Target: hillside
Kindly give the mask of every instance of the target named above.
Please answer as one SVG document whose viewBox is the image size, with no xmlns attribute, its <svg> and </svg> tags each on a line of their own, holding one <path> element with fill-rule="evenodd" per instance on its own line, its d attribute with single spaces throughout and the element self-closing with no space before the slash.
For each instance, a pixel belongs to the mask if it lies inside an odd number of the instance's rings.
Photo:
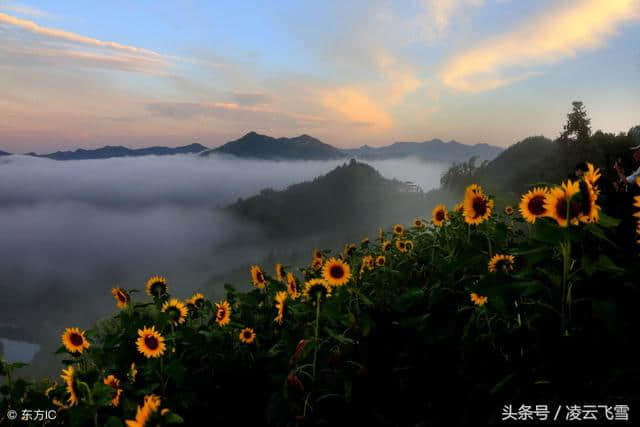
<svg viewBox="0 0 640 427">
<path fill-rule="evenodd" d="M 346 157 L 340 150 L 319 140 L 308 135 L 302 135 L 292 138 L 274 138 L 270 136 L 259 134 L 255 132 L 251 132 L 238 139 L 230 142 L 219 147 L 201 153 L 202 156 L 221 153 L 234 155 L 238 157 L 265 159 L 291 159 L 314 160 L 328 160 Z"/>
<path fill-rule="evenodd" d="M 422 142 L 396 142 L 388 146 L 380 147 L 371 147 L 366 145 L 356 149 L 343 150 L 348 154 L 366 160 L 380 160 L 413 156 L 427 161 L 456 162 L 464 161 L 472 157 L 476 157 L 480 160 L 491 160 L 501 153 L 503 149 L 499 147 L 492 146 L 485 143 L 470 145 L 463 144 L 455 141 L 444 142 L 439 139 L 431 139 L 433 140 Z"/>
<path fill-rule="evenodd" d="M 63 161 L 70 160 L 79 160 L 102 159 L 124 157 L 137 157 L 151 155 L 162 156 L 180 154 L 195 154 L 207 150 L 207 147 L 197 143 L 179 147 L 167 147 L 159 146 L 136 149 L 132 149 L 122 146 L 106 146 L 101 148 L 88 150 L 84 149 L 78 149 L 74 151 L 58 151 L 53 153 L 41 155 L 29 153 L 34 156 Z"/>
<path fill-rule="evenodd" d="M 230 206 L 229 210 L 243 218 L 261 225 L 273 234 L 293 236 L 311 233 L 350 232 L 358 236 L 375 231 L 377 226 L 402 221 L 409 221 L 418 213 L 426 217 L 430 215 L 430 210 L 435 204 L 435 196 L 444 197 L 443 192 L 438 191 L 425 194 L 400 181 L 386 179 L 373 168 L 366 164 L 352 160 L 347 164 L 342 165 L 325 175 L 311 181 L 293 185 L 282 191 L 264 190 L 258 195 L 244 200 L 240 200 Z"/>
<path fill-rule="evenodd" d="M 0 150 L 0 156 L 6 156 L 11 154 L 7 152 L 5 152 Z"/>
</svg>

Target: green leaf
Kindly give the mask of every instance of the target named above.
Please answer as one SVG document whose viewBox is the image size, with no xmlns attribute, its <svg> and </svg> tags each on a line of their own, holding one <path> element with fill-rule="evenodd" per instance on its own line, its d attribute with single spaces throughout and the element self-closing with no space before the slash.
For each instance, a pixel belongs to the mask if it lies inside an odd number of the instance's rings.
<svg viewBox="0 0 640 427">
<path fill-rule="evenodd" d="M 343 344 L 353 344 L 354 342 L 352 339 L 348 338 L 341 334 L 339 334 L 330 329 L 330 328 L 326 327 L 325 329 L 324 327 L 325 332 L 331 337 L 337 341 Z"/>
<path fill-rule="evenodd" d="M 599 223 L 602 227 L 609 228 L 616 227 L 620 224 L 621 220 L 613 217 L 611 217 L 602 212 L 600 212 L 599 217 Z"/>
<path fill-rule="evenodd" d="M 94 402 L 97 406 L 105 406 L 109 404 L 115 395 L 115 391 L 112 387 L 105 384 L 101 381 L 96 381 L 93 386 L 91 392 L 92 397 Z"/>
<path fill-rule="evenodd" d="M 169 412 L 164 418 L 164 419 L 167 423 L 174 424 L 180 424 L 184 423 L 184 421 L 182 417 L 177 414 L 173 412 Z"/>
</svg>

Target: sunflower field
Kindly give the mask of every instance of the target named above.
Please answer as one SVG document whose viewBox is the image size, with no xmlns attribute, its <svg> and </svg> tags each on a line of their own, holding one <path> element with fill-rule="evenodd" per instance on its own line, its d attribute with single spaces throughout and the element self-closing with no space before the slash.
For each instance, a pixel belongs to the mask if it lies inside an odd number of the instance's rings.
<svg viewBox="0 0 640 427">
<path fill-rule="evenodd" d="M 313 249 L 308 266 L 297 268 L 280 264 L 267 268 L 255 264 L 246 273 L 252 289 L 244 293 L 227 284 L 225 298 L 213 301 L 198 293 L 185 301 L 171 296 L 174 278 L 151 276 L 144 289 L 112 288 L 115 314 L 91 330 L 62 326 L 60 353 L 64 358 L 59 378 L 33 382 L 12 378 L 12 372 L 22 365 L 3 363 L 0 372 L 5 378 L 0 394 L 3 418 L 7 408 L 53 408 L 58 418 L 48 424 L 109 426 L 202 425 L 474 425 L 498 423 L 504 403 L 584 401 L 630 403 L 639 398 L 640 359 L 635 342 L 639 289 L 638 251 L 622 250 L 612 236 L 619 220 L 606 215 L 599 203 L 598 169 L 591 167 L 580 181 L 553 186 L 538 185 L 522 196 L 519 206 L 501 206 L 477 184 L 468 187 L 461 202 L 449 210 L 443 204 L 406 225 L 400 224 L 336 251 Z M 640 211 L 640 196 L 633 205 Z"/>
</svg>

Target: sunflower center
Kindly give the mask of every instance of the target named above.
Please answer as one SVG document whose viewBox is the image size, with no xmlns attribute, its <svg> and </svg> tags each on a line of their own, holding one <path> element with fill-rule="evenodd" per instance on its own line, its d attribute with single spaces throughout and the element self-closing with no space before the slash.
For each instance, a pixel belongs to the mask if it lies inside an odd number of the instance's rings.
<svg viewBox="0 0 640 427">
<path fill-rule="evenodd" d="M 246 339 L 250 339 L 252 335 L 250 331 L 245 331 L 244 334 L 244 338 Z"/>
<path fill-rule="evenodd" d="M 323 296 L 326 291 L 326 290 L 324 286 L 320 284 L 317 284 L 310 288 L 309 293 L 313 295 L 321 294 Z"/>
<path fill-rule="evenodd" d="M 344 270 L 341 266 L 337 265 L 335 265 L 330 268 L 330 276 L 335 279 L 339 279 L 343 277 L 344 275 Z"/>
<path fill-rule="evenodd" d="M 532 214 L 536 216 L 540 216 L 544 214 L 545 210 L 544 205 L 545 197 L 541 195 L 537 195 L 530 200 L 528 204 L 528 209 Z"/>
<path fill-rule="evenodd" d="M 472 204 L 474 212 L 476 217 L 481 217 L 485 215 L 487 211 L 487 204 L 484 198 L 480 197 L 475 197 Z"/>
<path fill-rule="evenodd" d="M 118 292 L 117 295 L 118 299 L 122 302 L 126 302 L 127 300 L 126 296 L 121 292 Z"/>
<path fill-rule="evenodd" d="M 225 316 L 226 314 L 226 310 L 222 308 L 218 310 L 217 314 L 217 318 L 218 320 L 222 320 Z"/>
<path fill-rule="evenodd" d="M 81 346 L 83 343 L 83 337 L 79 334 L 75 333 L 71 333 L 69 337 L 70 342 L 75 346 Z"/>
<path fill-rule="evenodd" d="M 155 295 L 160 295 L 164 293 L 165 286 L 163 282 L 154 282 L 151 286 L 151 293 Z"/>
<path fill-rule="evenodd" d="M 257 281 L 259 282 L 263 282 L 264 280 L 264 276 L 262 272 L 258 272 L 256 276 L 257 277 Z"/>
<path fill-rule="evenodd" d="M 439 211 L 436 213 L 436 217 L 437 221 L 443 221 L 445 217 L 445 215 L 443 211 Z"/>
<path fill-rule="evenodd" d="M 167 312 L 168 316 L 172 319 L 175 320 L 179 318 L 181 313 L 180 314 L 180 310 L 177 307 L 173 306 L 167 310 Z"/>
<path fill-rule="evenodd" d="M 153 336 L 145 336 L 144 341 L 145 345 L 148 349 L 153 350 L 157 349 L 159 346 L 159 342 L 157 338 Z"/>
</svg>

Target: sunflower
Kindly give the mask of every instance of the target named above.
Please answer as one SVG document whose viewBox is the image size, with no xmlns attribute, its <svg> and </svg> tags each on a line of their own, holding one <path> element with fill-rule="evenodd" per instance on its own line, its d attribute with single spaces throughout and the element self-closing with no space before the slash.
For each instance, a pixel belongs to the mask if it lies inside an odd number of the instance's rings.
<svg viewBox="0 0 640 427">
<path fill-rule="evenodd" d="M 111 289 L 111 292 L 116 301 L 117 305 L 118 308 L 122 308 L 126 307 L 129 302 L 129 297 L 127 293 L 121 288 L 120 287 L 116 287 Z"/>
<path fill-rule="evenodd" d="M 138 330 L 139 337 L 136 342 L 138 351 L 148 358 L 156 358 L 162 356 L 166 348 L 164 341 L 164 337 L 158 332 L 155 330 L 155 326 L 151 326 L 150 328 L 146 327 Z"/>
<path fill-rule="evenodd" d="M 315 271 L 317 271 L 321 269 L 324 263 L 322 258 L 313 258 L 311 265 L 311 268 Z"/>
<path fill-rule="evenodd" d="M 385 240 L 385 234 L 386 234 L 383 228 L 379 227 L 377 232 L 378 238 L 379 241 L 382 242 Z"/>
<path fill-rule="evenodd" d="M 161 397 L 154 395 L 148 395 L 144 397 L 144 402 L 143 406 L 137 406 L 136 416 L 135 420 L 125 420 L 127 427 L 142 427 L 146 426 L 151 417 L 158 412 L 161 404 Z"/>
<path fill-rule="evenodd" d="M 205 300 L 205 298 L 203 294 L 199 293 L 194 293 L 192 297 L 185 301 L 185 303 L 190 311 L 190 312 L 203 307 Z"/>
<path fill-rule="evenodd" d="M 266 284 L 266 280 L 263 272 L 259 266 L 255 265 L 251 266 L 251 280 L 254 286 L 255 287 L 259 289 L 264 289 Z"/>
<path fill-rule="evenodd" d="M 406 250 L 409 251 L 413 250 L 414 246 L 413 241 L 409 240 L 405 240 L 404 243 Z"/>
<path fill-rule="evenodd" d="M 284 269 L 282 265 L 283 264 L 277 263 L 275 266 L 275 270 L 276 278 L 278 282 L 283 282 L 283 280 L 285 276 Z"/>
<path fill-rule="evenodd" d="M 492 273 L 497 272 L 499 268 L 503 268 L 506 270 L 512 271 L 514 267 L 515 263 L 515 258 L 513 255 L 495 254 L 491 259 L 488 264 L 488 271 Z"/>
<path fill-rule="evenodd" d="M 253 329 L 249 327 L 245 327 L 247 328 L 242 329 L 240 333 L 239 334 L 239 340 L 244 343 L 247 344 L 252 344 L 256 337 L 256 335 Z"/>
<path fill-rule="evenodd" d="M 590 181 L 584 180 L 579 184 L 580 194 L 580 213 L 579 218 L 582 223 L 593 223 L 599 221 L 599 212 L 601 208 L 597 203 L 599 192 L 599 190 L 590 183 Z"/>
<path fill-rule="evenodd" d="M 312 279 L 306 282 L 303 291 L 303 296 L 306 300 L 313 296 L 315 297 L 318 293 L 322 296 L 330 297 L 332 292 L 332 286 L 328 284 L 324 279 Z"/>
<path fill-rule="evenodd" d="M 119 406 L 120 400 L 121 395 L 123 390 L 120 387 L 120 380 L 113 375 L 110 375 L 103 379 L 103 383 L 108 386 L 112 387 L 115 391 L 115 395 L 112 400 L 112 406 L 116 407 Z"/>
<path fill-rule="evenodd" d="M 398 239 L 396 241 L 396 247 L 399 251 L 403 253 L 407 252 L 406 244 L 405 241 Z"/>
<path fill-rule="evenodd" d="M 285 301 L 288 295 L 286 291 L 280 291 L 276 293 L 275 299 L 276 303 L 275 305 L 277 310 L 277 315 L 274 321 L 280 324 L 283 323 L 285 307 Z"/>
<path fill-rule="evenodd" d="M 177 299 L 173 298 L 163 304 L 161 311 L 167 314 L 170 320 L 174 326 L 185 323 L 186 319 L 188 315 L 188 310 L 186 306 L 182 302 Z"/>
<path fill-rule="evenodd" d="M 367 269 L 371 271 L 374 268 L 375 264 L 373 257 L 371 255 L 367 255 L 362 258 L 361 264 L 360 271 L 361 276 L 364 272 L 366 268 Z"/>
<path fill-rule="evenodd" d="M 485 195 L 481 187 L 475 184 L 471 184 L 465 191 L 463 214 L 466 223 L 472 225 L 478 225 L 490 218 L 494 203 L 489 197 Z"/>
<path fill-rule="evenodd" d="M 453 211 L 457 213 L 463 213 L 464 207 L 464 202 L 459 202 L 453 206 Z"/>
<path fill-rule="evenodd" d="M 404 234 L 405 230 L 404 226 L 401 224 L 395 224 L 393 227 L 393 232 L 396 236 L 400 236 Z"/>
<path fill-rule="evenodd" d="M 343 261 L 335 258 L 331 258 L 326 261 L 322 270 L 322 275 L 325 281 L 331 286 L 341 286 L 345 284 L 350 280 L 351 276 L 351 271 L 349 265 Z"/>
<path fill-rule="evenodd" d="M 345 244 L 344 251 L 343 250 L 344 256 L 345 257 L 347 257 L 351 255 L 356 249 L 356 245 L 352 243 L 350 244 Z"/>
<path fill-rule="evenodd" d="M 370 239 L 367 237 L 366 237 L 361 240 L 361 245 L 362 247 L 366 246 L 370 243 Z"/>
<path fill-rule="evenodd" d="M 601 176 L 600 170 L 594 167 L 594 165 L 590 163 L 587 163 L 587 168 L 589 169 L 585 172 L 583 176 L 583 180 L 589 184 L 594 190 L 598 194 L 600 193 L 596 183 Z"/>
<path fill-rule="evenodd" d="M 88 349 L 90 346 L 90 344 L 83 334 L 86 333 L 78 328 L 66 328 L 61 338 L 64 346 L 70 353 L 74 354 L 78 354 L 82 353 L 84 349 Z"/>
<path fill-rule="evenodd" d="M 447 211 L 445 205 L 439 204 L 432 210 L 432 221 L 435 226 L 439 227 L 443 226 L 445 222 L 449 219 Z"/>
<path fill-rule="evenodd" d="M 420 218 L 415 218 L 412 223 L 413 227 L 419 229 L 424 228 L 425 224 L 423 220 Z"/>
<path fill-rule="evenodd" d="M 578 225 L 581 211 L 580 203 L 572 198 L 579 192 L 579 183 L 569 180 L 560 187 L 556 187 L 550 191 L 545 200 L 544 208 L 547 210 L 547 215 L 556 220 L 559 226 L 563 227 L 567 227 L 570 221 L 572 225 Z M 568 213 L 569 218 L 566 217 Z"/>
<path fill-rule="evenodd" d="M 323 259 L 323 254 L 320 250 L 316 249 L 315 248 L 312 252 L 312 258 L 315 259 Z"/>
<path fill-rule="evenodd" d="M 146 291 L 149 296 L 156 298 L 167 294 L 168 290 L 168 284 L 167 279 L 161 276 L 156 276 L 151 277 L 146 284 Z"/>
<path fill-rule="evenodd" d="M 547 187 L 536 187 L 524 194 L 521 199 L 519 206 L 519 210 L 521 215 L 527 222 L 532 224 L 535 223 L 537 218 L 546 216 L 547 211 L 545 207 L 545 201 L 549 191 Z"/>
<path fill-rule="evenodd" d="M 475 293 L 471 293 L 470 298 L 470 299 L 474 304 L 478 306 L 482 306 L 487 303 L 488 299 L 489 298 L 485 296 L 481 296 Z"/>
<path fill-rule="evenodd" d="M 216 306 L 216 311 L 215 320 L 221 327 L 226 325 L 230 323 L 232 309 L 228 301 L 224 300 L 224 301 L 215 304 Z"/>
<path fill-rule="evenodd" d="M 75 369 L 70 365 L 66 370 L 62 370 L 62 374 L 61 377 L 64 381 L 66 385 L 66 391 L 69 395 L 67 401 L 70 406 L 75 406 L 79 403 L 78 391 L 78 387 Z"/>
<path fill-rule="evenodd" d="M 514 211 L 514 208 L 510 205 L 508 205 L 504 207 L 504 213 L 509 216 L 513 215 Z"/>
<path fill-rule="evenodd" d="M 288 272 L 286 276 L 287 291 L 288 291 L 290 297 L 294 300 L 298 298 L 300 296 L 300 292 L 298 280 L 297 280 L 292 272 Z"/>
<path fill-rule="evenodd" d="M 382 251 L 386 252 L 390 250 L 392 246 L 392 242 L 388 240 L 387 240 L 382 243 Z"/>
<path fill-rule="evenodd" d="M 377 255 L 375 262 L 378 267 L 381 267 L 385 265 L 386 260 L 384 255 L 379 255 L 378 257 Z"/>
</svg>

